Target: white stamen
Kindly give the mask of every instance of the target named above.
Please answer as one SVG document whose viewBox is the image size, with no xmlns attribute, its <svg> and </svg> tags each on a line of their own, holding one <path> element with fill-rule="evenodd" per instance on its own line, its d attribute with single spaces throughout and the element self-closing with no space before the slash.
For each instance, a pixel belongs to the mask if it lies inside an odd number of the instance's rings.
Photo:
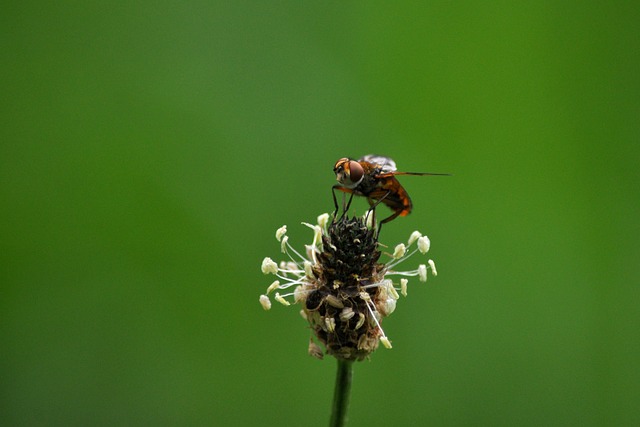
<svg viewBox="0 0 640 427">
<path fill-rule="evenodd" d="M 364 323 L 366 319 L 363 313 L 358 313 L 359 317 L 359 319 L 355 327 L 356 330 L 363 326 Z"/>
<path fill-rule="evenodd" d="M 286 249 L 288 238 L 290 236 L 286 236 L 286 235 L 282 237 L 281 242 L 281 251 L 282 253 L 286 253 Z"/>
<path fill-rule="evenodd" d="M 317 219 L 319 227 L 320 227 L 323 229 L 325 228 L 328 222 L 329 216 L 328 212 L 323 214 L 318 216 Z"/>
<path fill-rule="evenodd" d="M 303 261 L 307 259 L 306 258 L 302 256 L 299 252 L 287 242 L 287 248 L 290 250 L 298 257 Z M 288 255 L 291 260 L 291 262 L 297 263 L 289 253 L 287 252 Z"/>
<path fill-rule="evenodd" d="M 308 350 L 308 354 L 313 357 L 318 358 L 316 359 L 322 360 L 324 355 L 322 350 L 320 346 L 315 343 L 311 338 L 309 343 Z"/>
<path fill-rule="evenodd" d="M 408 246 L 410 246 L 412 244 L 421 237 L 422 237 L 422 234 L 418 231 L 414 231 L 410 236 L 409 240 L 408 241 Z"/>
<path fill-rule="evenodd" d="M 276 279 L 267 289 L 267 295 L 276 289 L 278 289 L 280 285 L 280 282 L 277 280 Z"/>
<path fill-rule="evenodd" d="M 292 261 L 290 261 L 286 263 L 286 268 L 289 270 L 294 271 L 299 270 L 299 266 L 294 262 Z"/>
<path fill-rule="evenodd" d="M 344 303 L 337 297 L 334 295 L 330 294 L 326 296 L 326 302 L 333 307 L 341 309 L 344 308 Z"/>
<path fill-rule="evenodd" d="M 264 309 L 265 310 L 269 310 L 271 307 L 271 303 L 269 298 L 265 295 L 261 295 L 259 299 L 260 303 Z"/>
<path fill-rule="evenodd" d="M 283 261 L 281 261 L 279 265 L 279 269 L 278 270 L 281 275 L 286 278 L 288 278 L 290 273 L 291 273 L 291 269 L 288 268 L 287 262 Z"/>
<path fill-rule="evenodd" d="M 304 222 L 302 222 L 302 224 L 307 226 L 313 230 L 314 232 L 314 236 L 312 246 L 316 246 L 319 241 L 321 241 L 321 234 L 322 230 L 320 226 L 316 225 L 312 225 L 308 223 Z"/>
<path fill-rule="evenodd" d="M 431 258 L 430 260 L 429 258 L 428 263 L 432 271 L 432 274 L 435 276 L 437 276 L 437 270 L 435 264 L 435 263 Z"/>
<path fill-rule="evenodd" d="M 396 307 L 396 301 L 397 300 L 392 297 L 390 297 L 380 304 L 378 308 L 382 315 L 384 316 L 388 316 L 394 312 Z"/>
<path fill-rule="evenodd" d="M 284 225 L 277 230 L 275 235 L 277 240 L 281 242 L 281 238 L 286 234 L 287 230 L 287 229 L 286 225 Z"/>
<path fill-rule="evenodd" d="M 355 314 L 355 313 L 351 307 L 346 307 L 345 306 L 339 315 L 340 321 L 345 322 L 352 318 Z"/>
<path fill-rule="evenodd" d="M 386 279 L 384 282 L 386 283 L 386 288 L 389 295 L 396 300 L 399 299 L 399 295 L 393 285 L 393 283 L 390 279 Z"/>
<path fill-rule="evenodd" d="M 314 244 L 310 245 L 305 245 L 305 247 L 307 258 L 312 260 L 314 265 L 315 264 L 317 263 L 316 255 L 317 249 L 314 242 Z"/>
<path fill-rule="evenodd" d="M 427 280 L 427 271 L 426 266 L 425 264 L 421 264 L 420 266 L 419 264 L 418 272 L 419 280 L 423 282 L 426 282 Z"/>
<path fill-rule="evenodd" d="M 306 301 L 308 293 L 301 284 L 294 289 L 294 299 L 295 303 L 298 303 Z"/>
<path fill-rule="evenodd" d="M 309 261 L 305 261 L 304 263 L 304 267 L 305 275 L 310 278 L 314 277 L 313 274 L 312 265 Z"/>
<path fill-rule="evenodd" d="M 289 306 L 290 304 L 287 300 L 282 297 L 279 293 L 276 293 L 275 298 L 277 301 L 286 306 Z"/>
<path fill-rule="evenodd" d="M 368 302 L 367 301 L 366 306 L 368 310 L 371 315 L 370 322 L 372 325 L 376 325 L 378 329 L 379 329 L 382 336 L 384 337 L 386 336 L 379 322 L 380 313 L 376 310 L 375 312 L 371 307 L 376 308 L 373 302 Z"/>
<path fill-rule="evenodd" d="M 401 243 L 396 246 L 394 251 L 393 256 L 394 259 L 398 259 L 404 256 L 406 252 L 406 246 L 402 243 Z"/>
<path fill-rule="evenodd" d="M 325 320 L 325 325 L 327 329 L 327 331 L 331 333 L 335 331 L 335 327 L 336 323 L 334 318 L 332 317 L 327 317 L 323 320 Z"/>
<path fill-rule="evenodd" d="M 373 217 L 374 217 L 373 213 L 368 211 L 363 217 L 365 221 L 365 224 L 367 228 L 372 230 L 373 228 Z"/>
<path fill-rule="evenodd" d="M 427 236 L 423 236 L 418 239 L 418 247 L 419 251 L 423 254 L 425 254 L 429 251 L 430 247 L 430 241 L 428 237 Z"/>
<path fill-rule="evenodd" d="M 276 263 L 270 258 L 269 257 L 265 257 L 262 263 L 261 269 L 264 274 L 276 274 L 278 271 L 278 267 Z"/>
<path fill-rule="evenodd" d="M 401 280 L 400 278 L 401 293 L 405 298 L 407 295 L 407 289 L 408 279 L 402 278 Z"/>
<path fill-rule="evenodd" d="M 392 347 L 390 340 L 385 336 L 381 336 L 383 337 L 380 337 L 380 341 L 383 345 L 385 348 L 389 349 L 393 348 Z"/>
</svg>

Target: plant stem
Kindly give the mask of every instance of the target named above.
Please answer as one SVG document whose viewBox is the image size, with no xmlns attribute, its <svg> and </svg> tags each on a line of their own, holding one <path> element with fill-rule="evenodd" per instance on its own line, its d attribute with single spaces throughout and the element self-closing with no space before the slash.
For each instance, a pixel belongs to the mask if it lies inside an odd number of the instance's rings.
<svg viewBox="0 0 640 427">
<path fill-rule="evenodd" d="M 349 403 L 352 380 L 352 372 L 353 362 L 338 359 L 336 382 L 334 391 L 334 395 L 330 427 L 341 427 L 346 425 L 348 407 Z"/>
</svg>

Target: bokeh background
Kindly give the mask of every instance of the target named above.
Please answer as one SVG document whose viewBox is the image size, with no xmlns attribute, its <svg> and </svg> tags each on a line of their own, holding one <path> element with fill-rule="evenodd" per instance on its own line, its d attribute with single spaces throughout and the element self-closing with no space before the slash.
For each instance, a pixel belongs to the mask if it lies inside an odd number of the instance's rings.
<svg viewBox="0 0 640 427">
<path fill-rule="evenodd" d="M 382 241 L 393 246 L 417 229 L 429 235 L 440 275 L 424 284 L 415 281 L 384 328 L 395 346 L 356 366 L 349 425 L 520 425 L 640 425 L 639 262 L 640 200 L 640 7 L 636 1 L 580 2 L 204 2 L 7 2 L 1 15 L 0 297 L 0 425 L 187 425 L 290 426 L 327 424 L 336 362 L 307 357 L 308 330 L 296 307 L 262 310 L 257 299 L 271 281 L 259 271 L 264 256 L 280 257 L 274 230 L 287 223 L 291 242 L 301 248 L 312 235 L 301 223 L 331 209 L 332 166 L 339 157 L 377 153 L 392 156 L 403 170 L 455 173 L 453 177 L 405 177 L 402 181 L 414 200 L 415 212 L 384 227 Z M 367 204 L 359 199 L 354 208 L 361 213 Z"/>
</svg>

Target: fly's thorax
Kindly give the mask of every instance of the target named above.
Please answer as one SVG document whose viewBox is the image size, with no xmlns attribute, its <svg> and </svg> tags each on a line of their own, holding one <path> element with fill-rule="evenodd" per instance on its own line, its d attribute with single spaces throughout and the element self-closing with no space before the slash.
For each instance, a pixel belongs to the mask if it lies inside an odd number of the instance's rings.
<svg viewBox="0 0 640 427">
<path fill-rule="evenodd" d="M 382 181 L 380 179 L 376 178 L 377 174 L 374 170 L 372 173 L 368 173 L 364 175 L 362 179 L 355 189 L 359 193 L 365 196 L 367 196 L 382 185 Z"/>
</svg>

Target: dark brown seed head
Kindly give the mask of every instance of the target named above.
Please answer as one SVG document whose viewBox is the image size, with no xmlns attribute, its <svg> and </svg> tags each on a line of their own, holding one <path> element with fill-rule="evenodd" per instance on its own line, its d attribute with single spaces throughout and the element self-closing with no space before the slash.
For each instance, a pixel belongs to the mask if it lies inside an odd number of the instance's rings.
<svg viewBox="0 0 640 427">
<path fill-rule="evenodd" d="M 317 256 L 318 262 L 314 269 L 314 274 L 317 278 L 316 289 L 307 296 L 304 311 L 317 338 L 325 347 L 327 353 L 341 359 L 350 360 L 363 360 L 378 347 L 378 339 L 381 333 L 371 313 L 377 313 L 373 304 L 381 287 L 367 285 L 381 282 L 385 265 L 377 263 L 380 256 L 375 230 L 369 229 L 361 218 L 350 218 L 344 217 L 329 226 L 327 235 L 323 235 L 323 251 Z"/>
</svg>

